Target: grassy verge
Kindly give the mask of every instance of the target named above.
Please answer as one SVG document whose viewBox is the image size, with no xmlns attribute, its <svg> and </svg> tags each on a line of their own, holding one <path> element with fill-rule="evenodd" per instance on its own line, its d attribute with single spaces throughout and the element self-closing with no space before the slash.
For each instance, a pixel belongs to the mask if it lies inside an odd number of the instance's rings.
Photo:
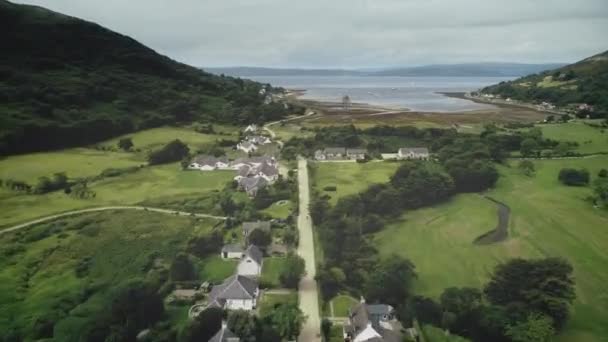
<svg viewBox="0 0 608 342">
<path fill-rule="evenodd" d="M 223 260 L 219 255 L 209 257 L 199 263 L 198 268 L 198 272 L 199 278 L 201 282 L 220 283 L 226 278 L 232 275 L 236 269 L 238 261 L 236 260 Z"/>
<path fill-rule="evenodd" d="M 280 282 L 279 277 L 285 266 L 285 258 L 272 257 L 270 258 L 265 258 L 263 265 L 261 279 L 260 278 L 261 283 L 266 285 L 272 288 L 280 287 Z"/>
<path fill-rule="evenodd" d="M 261 212 L 269 215 L 274 218 L 280 219 L 284 219 L 288 217 L 292 213 L 293 209 L 293 203 L 288 200 L 283 201 L 279 201 L 274 203 L 267 208 L 261 211 Z"/>
</svg>

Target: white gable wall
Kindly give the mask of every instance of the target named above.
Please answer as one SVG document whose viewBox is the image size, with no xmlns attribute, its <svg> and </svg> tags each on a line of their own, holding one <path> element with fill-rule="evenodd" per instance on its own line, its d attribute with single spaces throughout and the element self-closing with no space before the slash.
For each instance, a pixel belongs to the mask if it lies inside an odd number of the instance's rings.
<svg viewBox="0 0 608 342">
<path fill-rule="evenodd" d="M 239 263 L 237 269 L 237 274 L 245 276 L 259 276 L 261 273 L 262 265 L 256 264 L 258 263 L 248 256 L 245 256 Z"/>
</svg>

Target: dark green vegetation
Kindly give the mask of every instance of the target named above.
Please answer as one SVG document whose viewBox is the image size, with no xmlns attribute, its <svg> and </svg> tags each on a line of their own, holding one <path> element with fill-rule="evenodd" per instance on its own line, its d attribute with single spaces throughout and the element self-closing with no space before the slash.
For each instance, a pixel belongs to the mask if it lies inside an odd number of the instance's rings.
<svg viewBox="0 0 608 342">
<path fill-rule="evenodd" d="M 264 104 L 264 95 L 259 94 L 263 86 L 270 92 L 274 91 L 270 86 L 231 77 L 216 76 L 177 62 L 159 54 L 130 38 L 111 31 L 96 24 L 50 11 L 39 7 L 13 4 L 4 0 L 0 0 L 0 39 L 4 45 L 0 59 L 0 97 L 2 116 L 0 120 L 0 155 L 55 149 L 93 143 L 118 135 L 146 128 L 182 122 L 201 121 L 236 124 L 281 119 L 287 112 L 282 103 Z"/>
<path fill-rule="evenodd" d="M 563 184 L 573 186 L 583 186 L 589 184 L 590 176 L 589 171 L 585 169 L 577 169 L 565 168 L 559 171 L 558 178 Z"/>
<path fill-rule="evenodd" d="M 500 95 L 504 98 L 510 98 L 526 102 L 535 103 L 548 102 L 564 109 L 571 107 L 574 113 L 582 117 L 589 115 L 594 118 L 606 117 L 608 113 L 608 52 L 604 52 L 576 63 L 552 70 L 519 78 L 513 81 L 505 82 L 482 89 L 482 93 Z M 583 103 L 593 106 L 593 110 L 586 108 L 578 108 L 577 104 Z"/>
<path fill-rule="evenodd" d="M 188 267 L 183 254 L 195 240 L 208 236 L 218 221 L 184 218 L 146 212 L 107 212 L 56 221 L 1 236 L 0 273 L 0 330 L 6 341 L 49 338 L 59 341 L 97 341 L 112 337 L 116 340 L 133 340 L 134 335 L 142 329 L 169 319 L 161 299 L 172 289 L 172 276 L 181 280 L 198 276 Z"/>
</svg>

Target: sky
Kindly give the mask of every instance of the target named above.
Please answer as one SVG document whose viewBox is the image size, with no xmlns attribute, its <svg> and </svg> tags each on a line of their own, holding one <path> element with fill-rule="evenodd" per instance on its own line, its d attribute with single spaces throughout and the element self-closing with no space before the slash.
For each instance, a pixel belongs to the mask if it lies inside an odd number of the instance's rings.
<svg viewBox="0 0 608 342">
<path fill-rule="evenodd" d="M 608 0 L 330 0 L 34 0 L 23 0 L 14 2 L 33 4 L 98 23 L 110 29 L 130 36 L 169 57 L 196 66 L 216 67 L 227 66 L 293 67 L 300 68 L 382 68 L 387 67 L 498 61 L 532 63 L 573 62 L 608 49 Z"/>
</svg>

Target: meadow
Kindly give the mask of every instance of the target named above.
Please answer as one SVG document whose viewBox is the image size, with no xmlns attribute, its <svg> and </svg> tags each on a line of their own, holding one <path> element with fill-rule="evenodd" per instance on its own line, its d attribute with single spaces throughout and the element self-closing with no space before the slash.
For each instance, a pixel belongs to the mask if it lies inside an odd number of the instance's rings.
<svg viewBox="0 0 608 342">
<path fill-rule="evenodd" d="M 602 341 L 608 334 L 608 328 L 596 322 L 608 321 L 608 291 L 605 286 L 608 281 L 608 275 L 604 270 L 608 260 L 605 250 L 608 245 L 608 212 L 594 208 L 586 198 L 591 195 L 591 187 L 567 187 L 558 182 L 557 177 L 560 169 L 565 167 L 588 168 L 594 178 L 600 168 L 608 167 L 608 156 L 599 156 L 595 158 L 535 161 L 537 171 L 534 177 L 524 176 L 516 167 L 514 161 L 510 167 L 499 166 L 501 176 L 495 188 L 486 193 L 511 207 L 511 215 L 508 239 L 501 243 L 483 246 L 472 245 L 473 238 L 495 227 L 497 221 L 495 205 L 476 194 L 465 194 L 456 196 L 447 203 L 405 213 L 398 222 L 393 222 L 375 237 L 375 244 L 384 257 L 395 253 L 411 259 L 416 266 L 418 278 L 414 288 L 417 293 L 437 298 L 444 288 L 452 286 L 466 286 L 481 287 L 487 280 L 495 265 L 512 257 L 537 258 L 550 256 L 566 258 L 573 266 L 576 283 L 577 298 L 572 308 L 572 316 L 564 332 L 556 337 L 556 341 Z"/>
<path fill-rule="evenodd" d="M 163 272 L 159 269 L 168 266 L 175 254 L 184 249 L 191 238 L 206 235 L 218 221 L 171 216 L 147 212 L 131 212 L 120 211 L 89 214 L 35 226 L 29 229 L 0 236 L 0 331 L 8 333 L 13 330 L 34 333 L 36 320 L 52 320 L 54 324 L 54 339 L 58 341 L 77 341 L 83 330 L 110 301 L 113 291 L 120 284 L 139 279 L 154 281 Z M 170 310 L 169 318 L 176 314 Z"/>
<path fill-rule="evenodd" d="M 580 145 L 575 150 L 580 153 L 589 153 L 608 152 L 608 132 L 603 129 L 598 128 L 587 125 L 582 121 L 575 121 L 562 124 L 548 124 L 538 125 L 541 129 L 545 138 L 561 141 L 571 141 L 576 142 Z"/>
</svg>

